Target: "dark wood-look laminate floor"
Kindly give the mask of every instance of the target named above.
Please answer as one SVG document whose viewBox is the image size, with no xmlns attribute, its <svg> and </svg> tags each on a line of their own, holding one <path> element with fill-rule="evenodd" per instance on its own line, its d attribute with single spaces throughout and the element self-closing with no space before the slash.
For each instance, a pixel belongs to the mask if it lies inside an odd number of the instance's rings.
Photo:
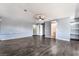
<svg viewBox="0 0 79 59">
<path fill-rule="evenodd" d="M 0 41 L 0 56 L 79 56 L 79 41 L 69 41 L 71 42 L 63 41 L 57 41 L 59 40 L 56 41 L 52 39 L 42 37 L 38 36 L 32 36 L 34 37 L 29 37 L 17 39 L 8 40 L 2 41 Z"/>
</svg>

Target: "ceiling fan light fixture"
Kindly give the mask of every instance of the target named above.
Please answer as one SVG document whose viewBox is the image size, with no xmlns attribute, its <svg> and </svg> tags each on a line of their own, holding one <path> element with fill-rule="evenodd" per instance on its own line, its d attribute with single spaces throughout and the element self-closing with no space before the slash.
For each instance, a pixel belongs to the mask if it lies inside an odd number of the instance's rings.
<svg viewBox="0 0 79 59">
<path fill-rule="evenodd" d="M 38 19 L 44 20 L 47 18 L 43 15 L 41 14 L 37 14 L 33 17 L 38 20 L 40 20 Z"/>
</svg>

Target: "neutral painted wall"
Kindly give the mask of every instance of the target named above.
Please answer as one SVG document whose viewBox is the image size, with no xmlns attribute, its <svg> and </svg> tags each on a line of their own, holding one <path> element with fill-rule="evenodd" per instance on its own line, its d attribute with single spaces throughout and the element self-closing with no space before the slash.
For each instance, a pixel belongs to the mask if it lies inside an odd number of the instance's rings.
<svg viewBox="0 0 79 59">
<path fill-rule="evenodd" d="M 57 22 L 57 27 L 56 38 L 57 40 L 61 40 L 70 41 L 70 37 L 71 27 L 70 23 L 71 19 L 67 18 L 69 19 L 58 19 Z"/>
<path fill-rule="evenodd" d="M 49 21 L 50 22 L 45 22 L 45 37 L 50 38 L 51 38 L 51 22 Z"/>
<path fill-rule="evenodd" d="M 32 24 L 30 23 L 26 23 L 26 25 L 22 26 L 24 25 L 17 25 L 19 26 L 15 25 L 13 25 L 9 24 L 11 25 L 1 24 L 1 29 L 0 32 L 1 30 L 0 34 L 0 38 L 1 40 L 5 39 L 3 40 L 8 39 L 16 38 L 25 37 L 32 36 L 33 35 L 32 28 Z"/>
<path fill-rule="evenodd" d="M 24 4 L 0 4 L 0 16 L 2 20 L 0 23 L 0 39 L 3 40 L 3 39 L 6 40 L 4 39 L 16 38 L 23 37 L 32 36 L 33 32 L 32 33 L 33 29 L 32 31 L 32 26 L 34 22 L 33 16 L 32 15 L 29 11 L 25 12 L 24 13 L 24 8 L 28 9 L 26 8 L 28 7 Z"/>
<path fill-rule="evenodd" d="M 68 18 L 64 19 L 66 18 L 62 19 L 58 19 L 56 20 L 57 24 L 56 31 L 56 40 L 59 40 L 70 41 L 70 37 L 71 29 L 71 23 L 70 23 L 73 19 Z M 46 22 L 45 25 L 45 37 L 51 38 L 51 22 Z"/>
<path fill-rule="evenodd" d="M 76 18 L 79 17 L 79 2 L 76 6 L 75 15 Z"/>
</svg>

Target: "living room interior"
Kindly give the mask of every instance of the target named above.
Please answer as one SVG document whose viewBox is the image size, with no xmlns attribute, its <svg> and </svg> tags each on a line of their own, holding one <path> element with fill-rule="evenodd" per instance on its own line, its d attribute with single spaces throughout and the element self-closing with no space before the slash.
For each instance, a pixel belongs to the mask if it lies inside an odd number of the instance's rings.
<svg viewBox="0 0 79 59">
<path fill-rule="evenodd" d="M 0 3 L 0 56 L 79 56 L 79 46 L 78 48 L 79 42 L 79 4 L 77 3 Z"/>
</svg>

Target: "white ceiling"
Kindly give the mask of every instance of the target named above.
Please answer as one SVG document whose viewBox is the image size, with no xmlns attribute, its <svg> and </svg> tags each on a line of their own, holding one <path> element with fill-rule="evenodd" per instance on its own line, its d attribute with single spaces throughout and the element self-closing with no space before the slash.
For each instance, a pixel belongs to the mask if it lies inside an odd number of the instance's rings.
<svg viewBox="0 0 79 59">
<path fill-rule="evenodd" d="M 49 18 L 53 19 L 60 18 L 69 17 L 73 17 L 75 15 L 76 5 L 75 3 L 48 3 L 42 4 L 44 3 L 38 3 L 40 4 L 36 3 L 37 4 L 31 3 L 33 4 L 25 4 L 28 5 L 28 9 L 31 13 L 36 14 L 43 14 Z"/>
<path fill-rule="evenodd" d="M 70 4 L 66 3 L 18 3 L 14 4 L 16 3 L 8 4 L 10 3 L 6 3 L 4 4 L 0 4 L 0 16 L 8 17 L 9 18 L 15 20 L 22 20 L 26 21 L 31 22 L 34 20 L 33 17 L 35 14 L 42 14 L 46 16 L 48 18 L 53 19 L 51 20 L 58 18 L 71 17 L 73 17 L 75 14 L 76 4 L 74 3 L 68 3 Z M 24 9 L 27 9 L 27 12 L 24 12 Z"/>
</svg>

